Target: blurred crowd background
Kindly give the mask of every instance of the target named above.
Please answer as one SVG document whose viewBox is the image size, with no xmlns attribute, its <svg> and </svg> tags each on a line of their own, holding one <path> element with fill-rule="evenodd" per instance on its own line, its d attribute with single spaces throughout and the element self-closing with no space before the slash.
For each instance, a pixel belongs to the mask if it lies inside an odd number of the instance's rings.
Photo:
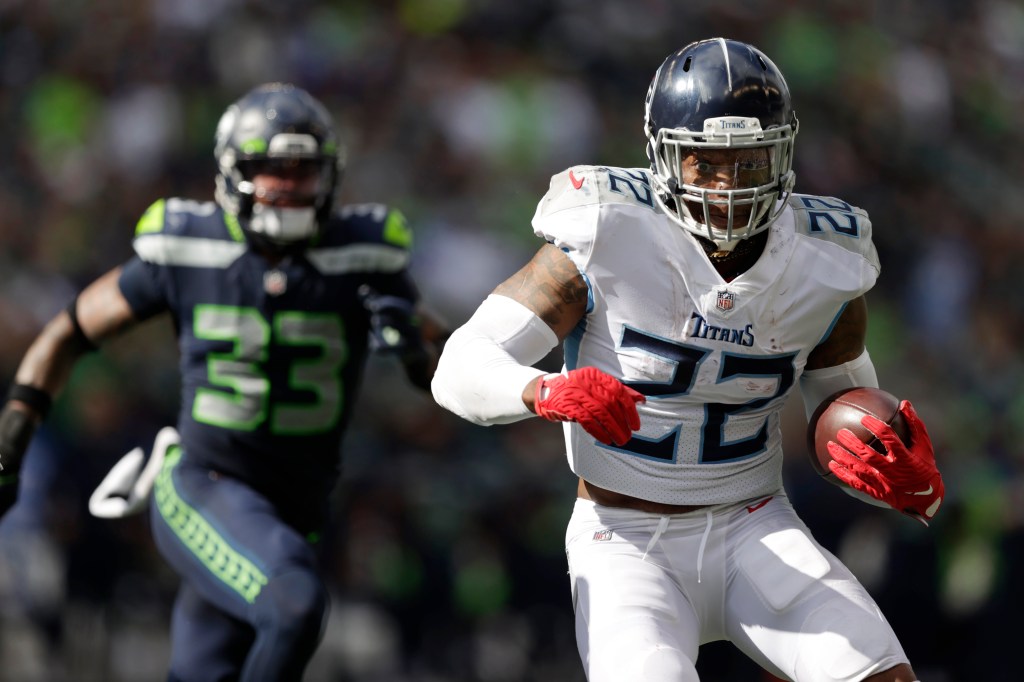
<svg viewBox="0 0 1024 682">
<path fill-rule="evenodd" d="M 413 271 L 431 308 L 455 327 L 539 246 L 529 221 L 551 175 L 574 163 L 644 166 L 643 103 L 649 80 L 666 55 L 696 38 L 724 36 L 753 42 L 779 64 L 790 84 L 801 128 L 796 147 L 797 191 L 838 196 L 870 211 L 884 272 L 870 295 L 870 349 L 885 389 L 912 400 L 931 430 L 948 489 L 945 507 L 928 530 L 898 514 L 862 505 L 816 477 L 806 460 L 802 401 L 787 405 L 788 493 L 818 537 L 858 574 L 894 625 L 922 681 L 1018 680 L 1013 652 L 1024 607 L 1024 357 L 1024 294 L 1018 279 L 1024 263 L 1024 125 L 1024 5 L 1018 0 L 686 0 L 335 0 L 0 0 L 0 384 L 7 384 L 34 334 L 90 280 L 129 257 L 134 224 L 147 206 L 159 197 L 213 198 L 213 129 L 224 107 L 259 82 L 288 79 L 326 102 L 350 147 L 342 201 L 391 203 L 406 212 L 417 234 Z M 343 478 L 324 561 L 335 597 L 330 623 L 308 678 L 357 682 L 580 682 L 562 541 L 576 486 L 564 460 L 560 427 L 537 420 L 487 429 L 461 422 L 406 385 L 395 365 L 375 359 L 345 445 Z M 140 682 L 165 678 L 168 613 L 177 580 L 155 552 L 145 517 L 100 522 L 87 513 L 86 498 L 113 462 L 175 418 L 178 394 L 176 352 L 169 323 L 155 320 L 83 361 L 32 448 L 20 504 L 0 525 L 0 680 Z M 698 665 L 706 680 L 769 680 L 728 644 L 704 646 Z"/>
</svg>

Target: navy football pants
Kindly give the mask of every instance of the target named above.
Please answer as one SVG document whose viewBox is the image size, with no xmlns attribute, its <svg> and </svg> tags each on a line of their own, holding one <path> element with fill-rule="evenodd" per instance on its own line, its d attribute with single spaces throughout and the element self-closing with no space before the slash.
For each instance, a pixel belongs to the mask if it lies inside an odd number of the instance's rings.
<svg viewBox="0 0 1024 682">
<path fill-rule="evenodd" d="M 172 448 L 155 485 L 151 507 L 151 524 L 158 549 L 183 579 L 171 623 L 172 646 L 169 679 L 175 682 L 200 682 L 228 680 L 259 681 L 299 680 L 320 639 L 329 602 L 327 592 L 317 570 L 315 552 L 298 531 L 283 521 L 269 500 L 245 484 L 182 460 L 180 448 Z"/>
</svg>

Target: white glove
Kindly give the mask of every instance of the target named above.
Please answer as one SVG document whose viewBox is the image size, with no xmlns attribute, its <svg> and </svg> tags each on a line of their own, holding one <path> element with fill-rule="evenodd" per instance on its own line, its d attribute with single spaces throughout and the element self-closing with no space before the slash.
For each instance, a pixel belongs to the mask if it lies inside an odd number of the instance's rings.
<svg viewBox="0 0 1024 682">
<path fill-rule="evenodd" d="M 165 427 L 158 432 L 148 461 L 143 468 L 145 457 L 143 449 L 138 447 L 130 451 L 115 464 L 91 495 L 89 501 L 89 510 L 92 515 L 101 518 L 121 518 L 138 513 L 145 508 L 156 477 L 161 468 L 168 449 L 180 442 L 179 434 L 174 427 Z"/>
</svg>

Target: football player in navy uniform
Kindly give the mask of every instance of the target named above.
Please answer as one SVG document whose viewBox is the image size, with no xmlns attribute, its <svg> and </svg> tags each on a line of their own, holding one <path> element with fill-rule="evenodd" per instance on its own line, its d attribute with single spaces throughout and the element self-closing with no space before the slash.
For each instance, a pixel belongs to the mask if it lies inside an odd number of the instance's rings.
<svg viewBox="0 0 1024 682">
<path fill-rule="evenodd" d="M 651 82 L 644 116 L 650 168 L 577 166 L 555 175 L 533 218 L 533 232 L 547 242 L 522 270 L 497 287 L 445 346 L 431 389 L 438 403 L 478 425 L 502 424 L 533 416 L 564 422 L 568 461 L 580 484 L 566 540 L 579 652 L 590 682 L 689 682 L 697 679 L 697 648 L 706 641 L 727 640 L 775 676 L 800 682 L 820 680 L 910 682 L 915 674 L 893 630 L 853 574 L 815 540 L 795 512 L 783 488 L 780 413 L 787 396 L 798 385 L 809 413 L 837 389 L 879 385 L 865 343 L 867 313 L 864 295 L 876 282 L 879 265 L 867 213 L 839 199 L 795 194 L 792 160 L 798 125 L 784 76 L 762 51 L 741 42 L 717 38 L 688 45 L 666 58 Z M 912 430 L 905 444 L 886 423 L 865 416 L 864 423 L 887 448 L 877 453 L 846 430 L 830 446 L 833 471 L 854 495 L 926 522 L 939 508 L 944 491 L 927 432 L 906 400 L 899 407 Z M 552 375 L 532 366 L 562 342 L 566 370 Z"/>
<path fill-rule="evenodd" d="M 339 449 L 369 351 L 377 349 L 399 356 L 413 385 L 428 388 L 442 329 L 417 310 L 418 293 L 408 274 L 410 231 L 400 211 L 377 204 L 335 206 L 334 199 L 344 167 L 344 152 L 326 108 L 302 88 L 273 82 L 256 88 L 226 109 L 215 133 L 216 203 L 161 198 L 137 222 L 133 258 L 97 279 L 45 327 L 20 364 L 0 421 L 0 514 L 15 502 L 20 461 L 35 430 L 81 354 L 157 314 L 170 313 L 178 336 L 182 390 L 177 439 L 166 450 L 152 491 L 151 518 L 157 547 L 183 579 L 172 616 L 171 680 L 299 680 L 320 639 L 329 599 L 310 539 L 323 527 L 329 494 L 339 475 Z"/>
</svg>

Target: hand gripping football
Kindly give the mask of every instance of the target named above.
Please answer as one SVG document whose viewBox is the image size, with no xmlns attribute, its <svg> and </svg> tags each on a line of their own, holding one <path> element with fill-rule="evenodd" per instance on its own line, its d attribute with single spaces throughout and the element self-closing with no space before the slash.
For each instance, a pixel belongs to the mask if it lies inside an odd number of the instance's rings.
<svg viewBox="0 0 1024 682">
<path fill-rule="evenodd" d="M 925 524 L 934 517 L 944 498 L 944 483 L 936 465 L 933 445 L 926 428 L 909 401 L 901 401 L 878 389 L 857 388 L 831 397 L 816 411 L 809 423 L 809 433 L 812 461 L 827 479 L 847 486 L 846 490 L 858 498 L 891 507 Z"/>
<path fill-rule="evenodd" d="M 848 429 L 862 441 L 881 453 L 885 453 L 885 448 L 876 436 L 863 426 L 861 419 L 866 415 L 871 415 L 890 425 L 905 443 L 909 436 L 908 426 L 899 410 L 900 399 L 882 389 L 866 387 L 856 387 L 838 392 L 827 398 L 821 403 L 810 418 L 807 431 L 808 449 L 812 466 L 818 474 L 830 482 L 840 486 L 844 484 L 830 471 L 829 464 L 833 459 L 828 447 L 828 441 L 838 442 L 837 433 L 842 429 Z"/>
</svg>

